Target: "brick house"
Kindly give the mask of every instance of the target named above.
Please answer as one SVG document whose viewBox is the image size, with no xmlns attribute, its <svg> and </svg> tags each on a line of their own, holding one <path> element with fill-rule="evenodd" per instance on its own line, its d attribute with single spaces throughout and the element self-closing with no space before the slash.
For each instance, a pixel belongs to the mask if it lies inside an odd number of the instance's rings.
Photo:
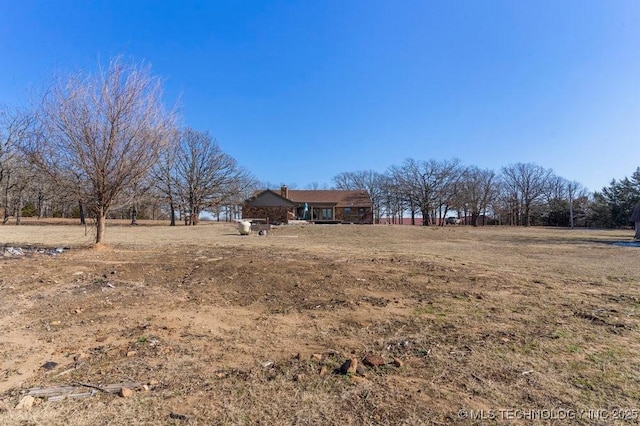
<svg viewBox="0 0 640 426">
<path fill-rule="evenodd" d="M 288 223 L 293 220 L 303 220 L 316 223 L 346 223 L 373 224 L 373 217 L 372 202 L 367 192 L 363 190 L 289 190 L 286 186 L 282 186 L 279 193 L 269 189 L 258 192 L 253 196 L 245 201 L 242 206 L 242 217 L 248 219 L 263 219 L 271 223 Z"/>
</svg>

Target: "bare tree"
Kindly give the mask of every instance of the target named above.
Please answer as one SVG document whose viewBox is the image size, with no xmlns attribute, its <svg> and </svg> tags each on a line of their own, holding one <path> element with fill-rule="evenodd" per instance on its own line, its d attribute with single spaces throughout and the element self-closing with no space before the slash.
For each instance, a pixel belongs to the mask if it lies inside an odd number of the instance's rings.
<svg viewBox="0 0 640 426">
<path fill-rule="evenodd" d="M 177 182 L 180 192 L 186 201 L 188 212 L 189 224 L 196 225 L 203 210 L 225 205 L 247 186 L 253 185 L 253 181 L 247 172 L 239 167 L 235 159 L 223 152 L 215 140 L 214 141 L 208 133 L 187 129 L 181 132 L 175 162 Z"/>
<path fill-rule="evenodd" d="M 536 207 L 536 212 L 542 219 L 544 224 L 548 226 L 566 226 L 569 222 L 569 206 L 567 190 L 567 180 L 554 174 L 550 174 L 547 180 L 544 192 L 541 198 L 541 202 Z"/>
<path fill-rule="evenodd" d="M 569 204 L 570 226 L 573 230 L 575 221 L 575 204 L 577 199 L 584 198 L 587 196 L 587 191 L 582 184 L 576 181 L 566 181 L 566 188 L 568 199 Z"/>
<path fill-rule="evenodd" d="M 260 186 L 257 180 L 247 171 L 241 169 L 240 178 L 233 181 L 229 186 L 228 191 L 229 195 L 226 200 L 227 221 L 229 221 L 234 218 L 241 218 L 241 206 L 244 201 L 252 196 Z"/>
<path fill-rule="evenodd" d="M 429 223 L 431 201 L 433 197 L 431 189 L 424 174 L 421 170 L 421 163 L 411 158 L 404 161 L 402 166 L 392 168 L 392 173 L 398 186 L 400 191 L 404 194 L 404 197 L 413 201 L 422 214 L 423 220 L 423 226 Z"/>
<path fill-rule="evenodd" d="M 480 216 L 487 208 L 495 196 L 496 192 L 496 184 L 495 186 L 496 175 L 493 170 L 483 170 L 473 166 L 465 169 L 461 180 L 458 199 L 471 216 L 471 224 L 478 227 L 478 220 Z"/>
<path fill-rule="evenodd" d="M 387 195 L 392 199 L 395 199 L 397 203 L 403 206 L 403 212 L 405 209 L 409 211 L 412 225 L 416 225 L 416 214 L 421 211 L 420 192 L 416 183 L 417 175 L 417 163 L 413 159 L 409 159 L 401 166 L 391 166 L 388 173 L 388 182 L 387 191 L 392 191 L 392 194 Z"/>
<path fill-rule="evenodd" d="M 374 223 L 379 222 L 380 218 L 382 199 L 383 176 L 379 173 L 372 170 L 363 170 L 354 172 L 344 172 L 336 175 L 333 179 L 335 189 L 344 190 L 363 190 L 367 191 L 372 202 L 374 218 Z"/>
<path fill-rule="evenodd" d="M 400 182 L 408 200 L 410 200 L 412 205 L 417 205 L 422 213 L 423 225 L 430 225 L 436 223 L 436 218 L 440 218 L 440 223 L 453 202 L 458 190 L 461 174 L 460 160 L 456 159 L 441 161 L 432 160 L 424 161 L 417 161 L 413 159 L 407 159 L 401 167 L 393 169 L 396 181 Z"/>
<path fill-rule="evenodd" d="M 390 168 L 387 174 L 381 176 L 381 183 L 382 181 L 381 202 L 382 208 L 381 217 L 387 218 L 387 223 L 395 224 L 396 223 L 402 223 L 402 219 L 406 210 L 408 205 L 403 190 L 401 181 L 396 179 L 393 173 L 393 168 Z M 415 225 L 415 220 L 411 223 Z"/>
<path fill-rule="evenodd" d="M 22 148 L 34 137 L 35 129 L 35 123 L 34 114 L 28 111 L 15 108 L 4 107 L 0 109 L 0 187 L 2 194 L 1 204 L 4 209 L 3 223 L 7 223 L 12 213 L 16 219 L 16 224 L 20 224 L 20 215 L 24 194 L 31 181 L 32 170 L 25 160 Z"/>
<path fill-rule="evenodd" d="M 57 83 L 49 90 L 43 99 L 42 118 L 48 134 L 31 151 L 32 156 L 58 181 L 73 182 L 77 197 L 96 217 L 96 243 L 103 242 L 107 215 L 117 197 L 126 189 L 141 179 L 157 161 L 159 153 L 165 148 L 174 125 L 174 115 L 165 111 L 161 101 L 162 89 L 160 80 L 152 76 L 148 65 L 126 63 L 119 57 L 110 62 L 108 68 L 96 74 L 79 73 Z"/>
<path fill-rule="evenodd" d="M 447 213 L 456 202 L 459 193 L 461 189 L 460 184 L 464 169 L 462 167 L 459 159 L 453 159 L 434 163 L 435 180 L 434 180 L 436 191 L 435 193 L 437 202 L 436 209 L 434 216 L 438 215 L 440 225 L 444 225 Z"/>
<path fill-rule="evenodd" d="M 175 135 L 171 140 L 171 144 L 161 153 L 160 158 L 152 170 L 152 180 L 155 192 L 159 198 L 168 204 L 170 222 L 170 226 L 176 226 L 176 212 L 180 207 L 180 201 L 177 172 L 176 167 L 176 157 L 178 152 L 179 134 L 177 131 Z"/>
<path fill-rule="evenodd" d="M 531 226 L 531 209 L 535 202 L 539 201 L 548 188 L 549 179 L 553 176 L 553 171 L 531 163 L 518 163 L 502 167 L 502 179 L 509 196 L 518 206 L 518 217 L 517 224 L 527 226 Z"/>
</svg>

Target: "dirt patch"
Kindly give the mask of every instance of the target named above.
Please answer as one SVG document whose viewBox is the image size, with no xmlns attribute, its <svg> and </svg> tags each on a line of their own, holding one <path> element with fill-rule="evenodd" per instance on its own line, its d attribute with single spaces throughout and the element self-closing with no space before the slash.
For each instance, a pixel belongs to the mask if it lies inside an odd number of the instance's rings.
<svg viewBox="0 0 640 426">
<path fill-rule="evenodd" d="M 602 243 L 623 238 L 623 233 L 500 228 L 377 226 L 282 226 L 267 236 L 240 237 L 230 224 L 205 224 L 195 227 L 147 226 L 109 226 L 106 246 L 93 251 L 83 228 L 72 225 L 1 227 L 6 247 L 68 247 L 56 256 L 43 253 L 0 257 L 0 405 L 0 423 L 7 424 L 174 424 L 241 423 L 406 424 L 468 422 L 461 412 L 477 416 L 493 414 L 498 423 L 527 423 L 526 419 L 509 417 L 504 413 L 560 413 L 556 410 L 638 409 L 640 358 L 638 331 L 640 269 L 635 251 Z M 93 396 L 54 402 L 38 396 L 30 411 L 15 408 L 30 389 L 88 385 L 102 387 L 123 382 L 140 384 L 129 398 L 97 390 Z M 354 374 L 340 374 L 340 367 L 351 358 L 377 360 Z M 595 419 L 581 416 L 576 423 L 591 424 Z"/>
</svg>

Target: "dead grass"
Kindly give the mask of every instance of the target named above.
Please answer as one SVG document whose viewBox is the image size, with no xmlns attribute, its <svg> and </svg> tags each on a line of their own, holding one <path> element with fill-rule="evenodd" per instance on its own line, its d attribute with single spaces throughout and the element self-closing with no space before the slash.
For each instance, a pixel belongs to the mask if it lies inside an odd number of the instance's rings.
<svg viewBox="0 0 640 426">
<path fill-rule="evenodd" d="M 279 228 L 267 237 L 241 237 L 230 224 L 204 223 L 197 227 L 112 224 L 107 230 L 106 250 L 90 250 L 92 235 L 77 225 L 0 226 L 3 246 L 70 247 L 60 255 L 31 253 L 20 257 L 0 257 L 0 412 L 0 424 L 467 424 L 459 410 L 487 410 L 474 422 L 529 423 L 521 415 L 565 413 L 569 410 L 640 409 L 640 341 L 638 331 L 640 308 L 638 248 L 613 246 L 611 242 L 631 239 L 631 232 L 540 229 L 383 226 L 297 226 Z M 67 385 L 78 382 L 106 385 L 126 381 L 149 383 L 149 391 L 139 391 L 130 399 L 100 393 L 91 398 L 50 402 L 39 399 L 30 412 L 13 409 L 29 388 Z M 389 364 L 364 371 L 366 377 L 335 374 L 344 360 L 369 354 L 402 362 L 400 367 Z M 574 423 L 611 423 L 613 419 L 584 415 Z M 47 360 L 59 363 L 52 371 L 40 368 Z M 628 411 L 628 423 L 638 423 L 637 411 Z M 523 410 L 509 417 L 499 410 Z"/>
</svg>

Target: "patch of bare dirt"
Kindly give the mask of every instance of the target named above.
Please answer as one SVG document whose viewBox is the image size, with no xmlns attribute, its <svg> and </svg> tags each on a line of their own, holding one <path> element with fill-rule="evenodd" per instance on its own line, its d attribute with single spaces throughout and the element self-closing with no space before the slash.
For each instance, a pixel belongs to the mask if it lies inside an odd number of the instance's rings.
<svg viewBox="0 0 640 426">
<path fill-rule="evenodd" d="M 265 423 L 380 424 L 467 423 L 463 413 L 481 415 L 493 413 L 497 423 L 527 423 L 526 419 L 504 417 L 508 410 L 533 413 L 585 412 L 592 409 L 640 408 L 638 317 L 640 310 L 638 250 L 609 244 L 624 233 L 498 228 L 378 226 L 297 226 L 276 228 L 269 236 L 240 236 L 230 224 L 205 224 L 195 227 L 142 226 L 108 226 L 106 246 L 93 250 L 82 227 L 45 225 L 0 228 L 6 246 L 67 247 L 54 255 L 46 251 L 0 257 L 0 424 L 154 424 Z M 73 387 L 91 395 L 52 401 L 38 395 L 31 410 L 15 408 L 33 388 Z M 130 383 L 134 393 L 123 398 L 106 391 L 108 385 Z M 340 367 L 351 358 L 360 364 L 359 370 L 343 375 Z M 592 424 L 595 419 L 582 416 L 575 423 Z"/>
</svg>

